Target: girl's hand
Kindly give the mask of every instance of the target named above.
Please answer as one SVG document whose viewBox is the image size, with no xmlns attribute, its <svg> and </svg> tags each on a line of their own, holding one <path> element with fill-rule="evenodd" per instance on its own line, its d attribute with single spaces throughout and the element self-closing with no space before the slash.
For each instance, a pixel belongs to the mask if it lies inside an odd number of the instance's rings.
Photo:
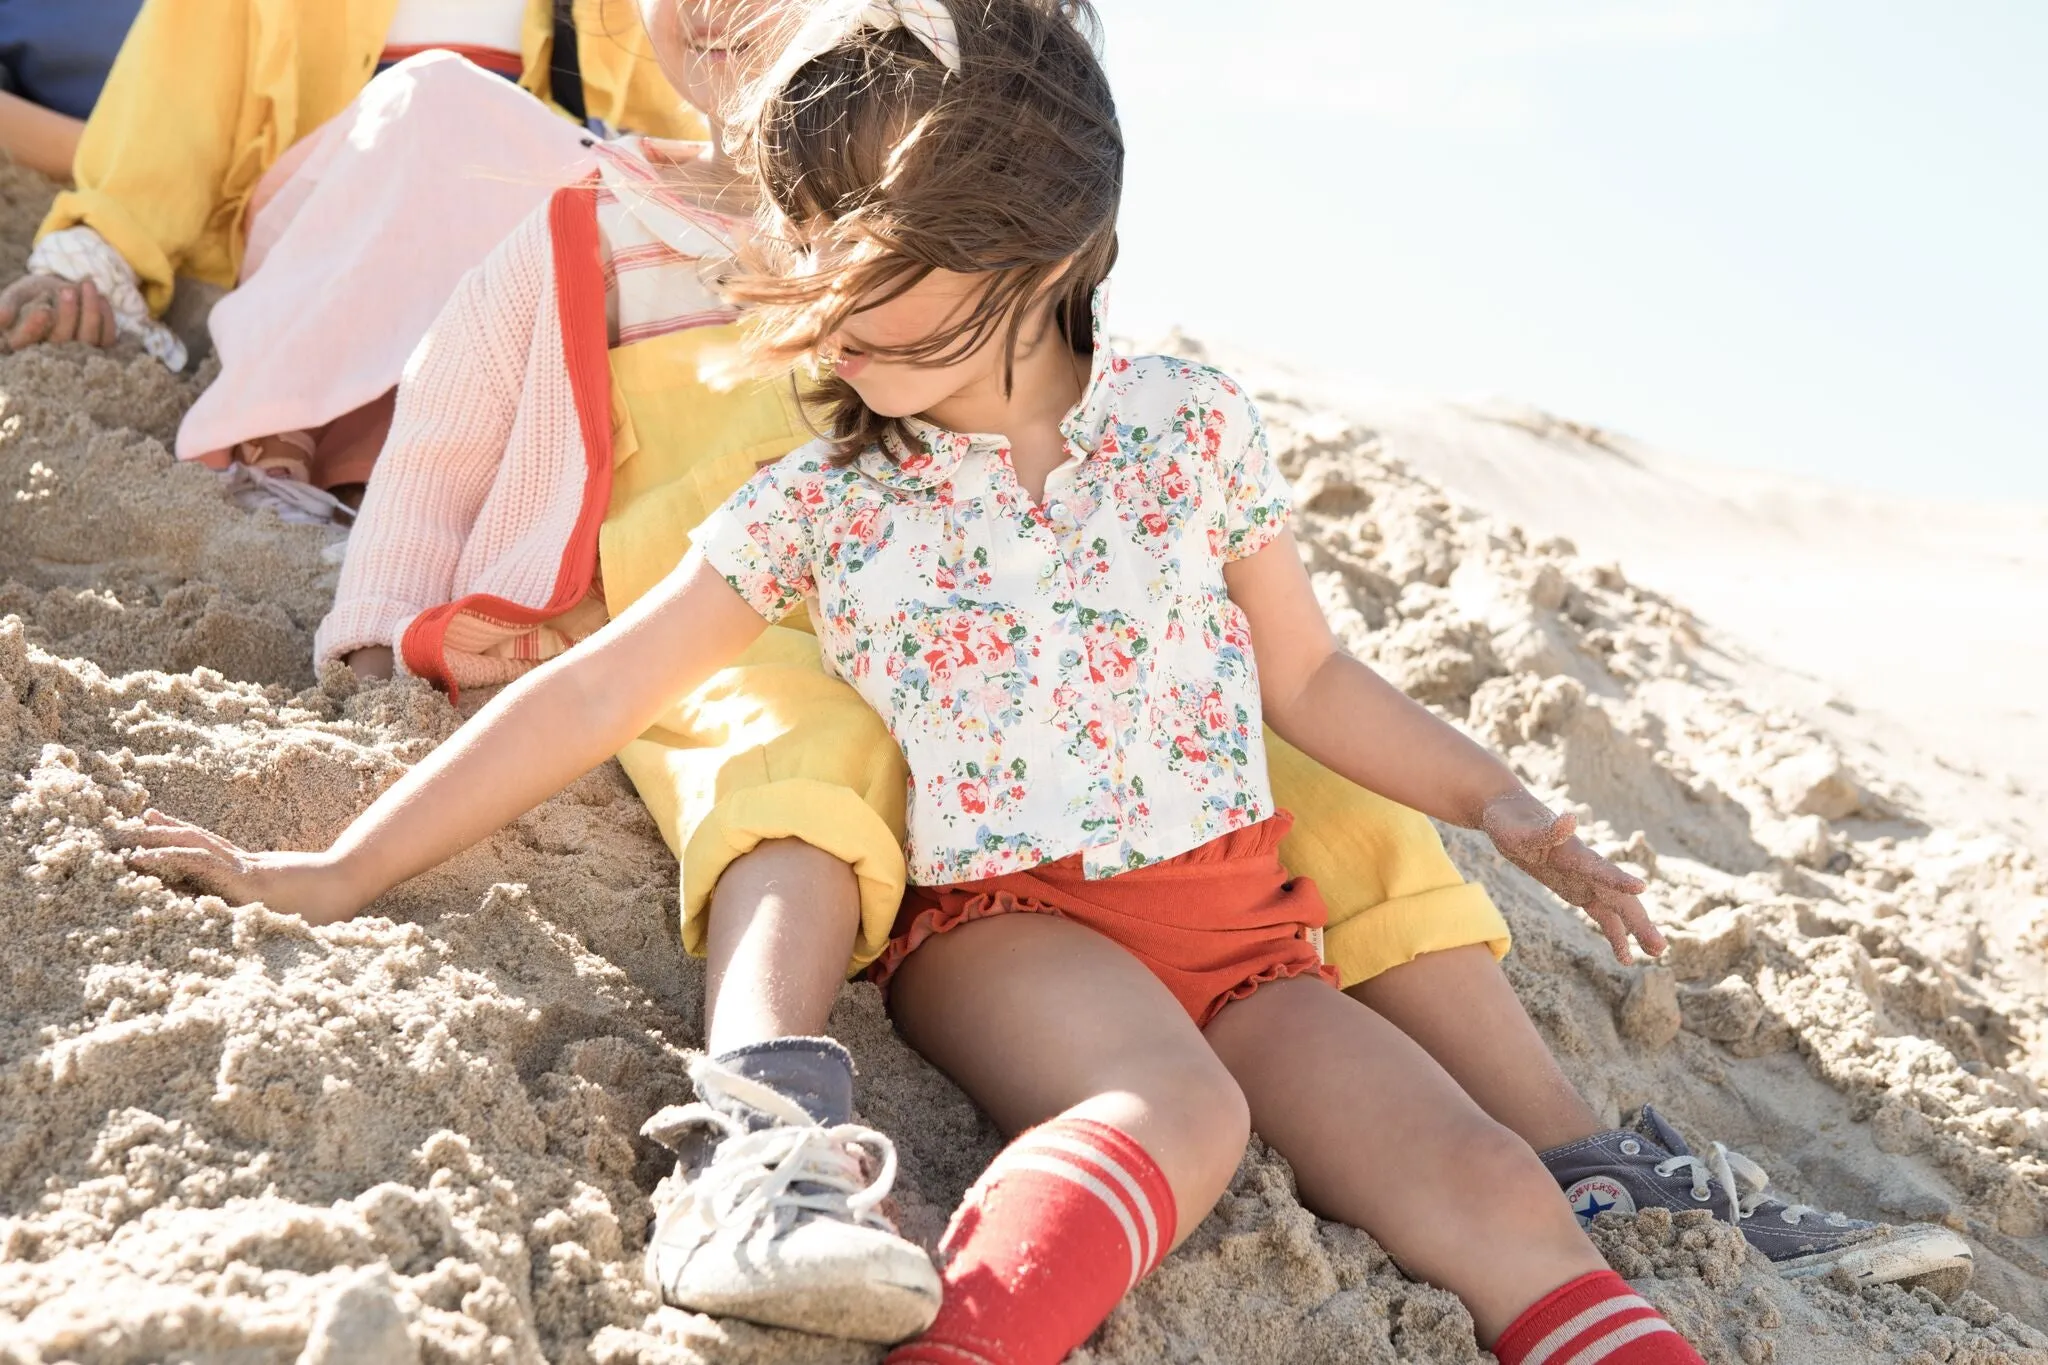
<svg viewBox="0 0 2048 1365">
<path fill-rule="evenodd" d="M 90 281 L 76 284 L 54 276 L 31 273 L 0 290 L 0 339 L 7 351 L 17 351 L 36 344 L 81 341 L 100 347 L 111 346 L 118 336 L 111 304 Z"/>
<path fill-rule="evenodd" d="M 1556 814 L 1525 789 L 1518 788 L 1486 802 L 1479 825 L 1506 859 L 1594 919 L 1611 945 L 1617 960 L 1625 965 L 1633 961 L 1629 941 L 1631 935 L 1653 956 L 1663 953 L 1667 944 L 1638 899 L 1646 884 L 1595 853 L 1575 836 L 1576 817 Z"/>
<path fill-rule="evenodd" d="M 261 902 L 273 911 L 294 914 L 317 926 L 351 918 L 360 907 L 328 853 L 249 852 L 210 831 L 151 809 L 144 814 L 145 824 L 127 858 L 130 865 L 147 874 L 187 883 L 236 905 Z"/>
<path fill-rule="evenodd" d="M 367 646 L 355 650 L 342 657 L 343 661 L 358 678 L 370 681 L 389 680 L 395 673 L 395 652 L 390 646 Z"/>
</svg>

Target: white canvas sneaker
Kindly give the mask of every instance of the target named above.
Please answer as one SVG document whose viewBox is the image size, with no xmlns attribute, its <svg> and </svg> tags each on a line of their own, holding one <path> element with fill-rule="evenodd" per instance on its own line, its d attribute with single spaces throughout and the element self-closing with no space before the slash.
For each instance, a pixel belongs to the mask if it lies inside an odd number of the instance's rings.
<svg viewBox="0 0 2048 1365">
<path fill-rule="evenodd" d="M 941 1282 L 926 1252 L 902 1237 L 878 1207 L 892 1189 L 897 1167 L 892 1140 L 874 1129 L 851 1123 L 825 1127 L 780 1092 L 705 1058 L 690 1067 L 701 1102 L 662 1109 L 641 1132 L 675 1151 L 694 1135 L 717 1140 L 709 1162 L 694 1171 L 679 1167 L 655 1194 L 659 1214 L 646 1251 L 646 1275 L 668 1304 L 682 1309 L 848 1339 L 887 1344 L 904 1340 L 928 1328 L 941 1302 Z M 736 1102 L 770 1120 L 758 1128 L 730 1115 Z"/>
</svg>

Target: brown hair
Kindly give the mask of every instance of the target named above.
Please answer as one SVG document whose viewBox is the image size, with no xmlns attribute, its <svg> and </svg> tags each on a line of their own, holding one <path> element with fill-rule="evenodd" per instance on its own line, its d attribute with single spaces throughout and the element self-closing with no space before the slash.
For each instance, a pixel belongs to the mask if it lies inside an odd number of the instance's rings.
<svg viewBox="0 0 2048 1365">
<path fill-rule="evenodd" d="M 1032 301 L 1048 295 L 1062 339 L 1084 354 L 1092 347 L 1091 297 L 1117 257 L 1115 227 L 1122 182 L 1123 144 L 1107 79 L 1096 53 L 1099 25 L 1088 0 L 949 0 L 960 42 L 960 71 L 951 73 L 916 37 L 904 31 L 861 30 L 801 67 L 780 89 L 753 92 L 736 150 L 783 224 L 746 257 L 728 292 L 751 311 L 750 350 L 759 365 L 780 370 L 815 354 L 823 339 L 856 313 L 905 293 L 935 269 L 989 276 L 966 317 L 913 347 L 876 352 L 891 359 L 950 364 L 1002 332 L 1006 386 Z M 804 395 L 844 457 L 903 427 L 870 411 L 847 382 L 830 377 Z"/>
</svg>

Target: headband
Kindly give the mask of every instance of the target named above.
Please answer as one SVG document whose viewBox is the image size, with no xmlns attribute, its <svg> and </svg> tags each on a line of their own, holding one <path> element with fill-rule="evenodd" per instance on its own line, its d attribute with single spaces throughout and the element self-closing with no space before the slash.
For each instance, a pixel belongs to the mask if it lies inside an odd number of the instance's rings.
<svg viewBox="0 0 2048 1365">
<path fill-rule="evenodd" d="M 864 30 L 886 32 L 901 28 L 911 34 L 952 74 L 962 70 L 956 22 L 943 0 L 823 0 L 803 24 L 761 87 L 764 91 L 781 91 L 800 67 Z"/>
</svg>

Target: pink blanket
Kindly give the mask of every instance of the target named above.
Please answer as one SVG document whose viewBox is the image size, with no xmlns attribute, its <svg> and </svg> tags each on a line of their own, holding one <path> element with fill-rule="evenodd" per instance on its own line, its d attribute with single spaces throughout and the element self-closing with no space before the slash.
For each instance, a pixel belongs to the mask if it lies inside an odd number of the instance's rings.
<svg viewBox="0 0 2048 1365">
<path fill-rule="evenodd" d="M 322 425 L 377 398 L 398 383 L 408 358 L 460 280 L 556 188 L 585 174 L 595 162 L 584 132 L 511 83 L 447 52 L 430 52 L 404 61 L 372 80 L 350 106 L 287 152 L 256 189 L 241 283 L 214 308 L 209 321 L 222 372 L 186 414 L 175 443 L 180 460 L 219 456 L 243 440 Z"/>
</svg>

